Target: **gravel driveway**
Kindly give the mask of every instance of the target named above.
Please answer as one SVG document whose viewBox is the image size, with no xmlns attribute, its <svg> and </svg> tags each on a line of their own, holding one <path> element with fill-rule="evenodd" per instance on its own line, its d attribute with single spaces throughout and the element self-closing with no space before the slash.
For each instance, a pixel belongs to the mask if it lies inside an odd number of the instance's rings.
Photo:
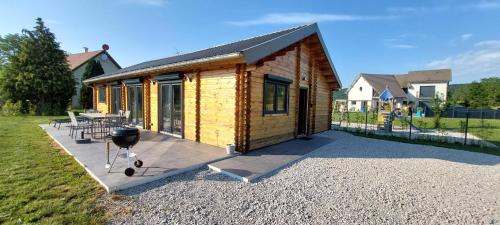
<svg viewBox="0 0 500 225">
<path fill-rule="evenodd" d="M 255 183 L 246 184 L 205 169 L 198 170 L 155 182 L 122 192 L 126 196 L 113 202 L 128 211 L 114 217 L 110 222 L 114 224 L 156 224 L 160 223 L 173 224 L 500 224 L 500 157 L 470 152 L 357 137 L 343 132 L 330 131 L 320 134 L 336 138 L 334 142 L 312 153 L 306 158 Z"/>
</svg>

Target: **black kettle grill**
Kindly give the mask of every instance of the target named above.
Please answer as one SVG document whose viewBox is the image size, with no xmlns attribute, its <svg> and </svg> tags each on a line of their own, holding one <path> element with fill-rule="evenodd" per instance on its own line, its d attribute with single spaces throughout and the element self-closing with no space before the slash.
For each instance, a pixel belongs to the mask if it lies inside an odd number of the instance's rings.
<svg viewBox="0 0 500 225">
<path fill-rule="evenodd" d="M 111 165 L 109 169 L 108 174 L 110 172 L 121 149 L 126 149 L 128 167 L 125 171 L 125 175 L 132 176 L 135 172 L 131 165 L 131 159 L 129 159 L 133 157 L 136 159 L 134 165 L 138 168 L 142 167 L 143 162 L 137 158 L 136 154 L 130 151 L 130 148 L 136 144 L 137 144 L 140 138 L 140 133 L 138 128 L 125 127 L 127 128 L 118 128 L 112 131 L 111 138 L 114 144 L 116 144 L 119 148 Z"/>
</svg>

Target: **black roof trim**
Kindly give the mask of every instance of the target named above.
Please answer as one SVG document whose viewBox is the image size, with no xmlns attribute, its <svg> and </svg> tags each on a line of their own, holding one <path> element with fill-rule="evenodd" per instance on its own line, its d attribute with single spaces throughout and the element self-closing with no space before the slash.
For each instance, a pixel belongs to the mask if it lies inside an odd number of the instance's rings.
<svg viewBox="0 0 500 225">
<path fill-rule="evenodd" d="M 274 81 L 277 82 L 289 84 L 293 82 L 293 80 L 283 77 L 275 75 L 269 74 L 265 74 L 265 79 L 268 80 Z"/>
<path fill-rule="evenodd" d="M 138 84 L 142 83 L 142 82 L 140 78 L 135 78 L 131 79 L 123 80 L 123 83 L 127 85 Z"/>
<path fill-rule="evenodd" d="M 166 81 L 179 80 L 183 78 L 184 77 L 182 73 L 170 73 L 168 74 L 164 74 L 158 75 L 152 78 L 151 80 L 160 82 L 162 81 Z"/>
</svg>

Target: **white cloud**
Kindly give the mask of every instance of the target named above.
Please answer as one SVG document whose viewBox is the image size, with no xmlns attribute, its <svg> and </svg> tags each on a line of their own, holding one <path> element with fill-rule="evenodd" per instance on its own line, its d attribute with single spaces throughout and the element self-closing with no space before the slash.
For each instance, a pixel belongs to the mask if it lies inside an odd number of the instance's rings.
<svg viewBox="0 0 500 225">
<path fill-rule="evenodd" d="M 472 36 L 472 34 L 470 33 L 464 33 L 466 34 L 462 34 L 460 37 L 462 41 L 465 41 L 471 38 Z"/>
<path fill-rule="evenodd" d="M 416 46 L 408 44 L 401 44 L 387 43 L 386 46 L 390 48 L 408 49 L 412 49 L 417 47 Z"/>
<path fill-rule="evenodd" d="M 151 6 L 163 6 L 165 5 L 167 1 L 165 0 L 128 0 L 129 2 L 139 4 Z"/>
<path fill-rule="evenodd" d="M 226 22 L 229 24 L 239 26 L 261 25 L 264 24 L 301 24 L 315 22 L 330 22 L 353 21 L 380 20 L 387 19 L 391 19 L 396 17 L 394 16 L 364 16 L 360 15 L 338 14 L 327 14 L 305 13 L 272 13 L 254 19 L 238 21 L 232 21 Z"/>
<path fill-rule="evenodd" d="M 386 47 L 400 49 L 412 49 L 417 47 L 414 45 L 409 44 L 405 43 L 404 42 L 401 38 L 386 38 L 388 39 L 383 39 L 384 44 Z"/>
<path fill-rule="evenodd" d="M 477 3 L 473 4 L 465 5 L 462 6 L 462 9 L 472 8 L 475 9 L 484 10 L 499 9 L 500 7 L 500 2 L 498 1 L 491 0 L 487 1 L 481 1 Z"/>
<path fill-rule="evenodd" d="M 473 10 L 487 10 L 500 9 L 500 0 L 484 0 L 475 3 L 455 5 L 439 5 L 433 6 L 411 7 L 390 7 L 386 9 L 387 12 L 400 15 L 403 14 L 421 14 L 434 13 L 438 13 L 450 10 L 460 10 L 464 11 Z"/>
<path fill-rule="evenodd" d="M 482 41 L 475 44 L 474 46 L 477 47 L 485 47 L 500 48 L 500 40 L 485 40 L 487 41 Z"/>
<path fill-rule="evenodd" d="M 462 53 L 444 58 L 432 61 L 426 64 L 427 67 L 432 68 L 451 68 L 453 71 L 453 81 L 458 83 L 465 82 L 469 82 L 474 80 L 478 80 L 481 78 L 500 75 L 500 50 L 500 40 L 490 40 L 476 43 L 472 49 Z"/>
<path fill-rule="evenodd" d="M 421 14 L 430 13 L 441 12 L 449 9 L 450 7 L 451 6 L 443 5 L 438 5 L 440 6 L 426 7 L 390 7 L 385 10 L 391 13 L 402 14 Z"/>
</svg>

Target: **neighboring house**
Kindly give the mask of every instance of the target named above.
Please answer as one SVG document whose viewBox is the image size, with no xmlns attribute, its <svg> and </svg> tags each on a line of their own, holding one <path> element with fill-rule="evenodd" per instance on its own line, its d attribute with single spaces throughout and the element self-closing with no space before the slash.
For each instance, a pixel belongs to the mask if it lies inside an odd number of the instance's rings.
<svg viewBox="0 0 500 225">
<path fill-rule="evenodd" d="M 438 70 L 411 71 L 406 74 L 398 75 L 376 74 L 359 74 L 348 89 L 348 107 L 349 111 L 363 111 L 371 109 L 378 106 L 379 97 L 387 88 L 394 97 L 395 107 L 399 108 L 411 102 L 418 106 L 422 107 L 429 115 L 430 111 L 430 102 L 433 97 L 438 96 L 445 101 L 447 100 L 448 85 L 452 77 L 451 69 L 442 69 Z"/>
<path fill-rule="evenodd" d="M 83 82 L 94 87 L 95 92 L 94 107 L 100 111 L 116 113 L 120 110 L 130 111 L 130 121 L 137 126 L 153 131 L 217 146 L 224 147 L 229 144 L 234 144 L 237 151 L 243 152 L 330 129 L 332 106 L 332 92 L 340 88 L 341 84 L 320 33 L 318 26 L 314 23 L 247 39 L 198 51 L 141 63 L 110 73 L 89 79 Z"/>
<path fill-rule="evenodd" d="M 80 104 L 79 100 L 81 85 L 81 78 L 85 70 L 87 63 L 91 60 L 95 60 L 99 61 L 105 73 L 110 73 L 121 69 L 120 65 L 115 61 L 107 51 L 108 48 L 107 45 L 103 45 L 103 50 L 92 51 L 88 52 L 88 48 L 84 48 L 84 52 L 82 53 L 71 54 L 67 56 L 67 60 L 75 80 L 75 84 L 76 94 L 72 97 L 71 108 L 80 108 Z"/>
</svg>

